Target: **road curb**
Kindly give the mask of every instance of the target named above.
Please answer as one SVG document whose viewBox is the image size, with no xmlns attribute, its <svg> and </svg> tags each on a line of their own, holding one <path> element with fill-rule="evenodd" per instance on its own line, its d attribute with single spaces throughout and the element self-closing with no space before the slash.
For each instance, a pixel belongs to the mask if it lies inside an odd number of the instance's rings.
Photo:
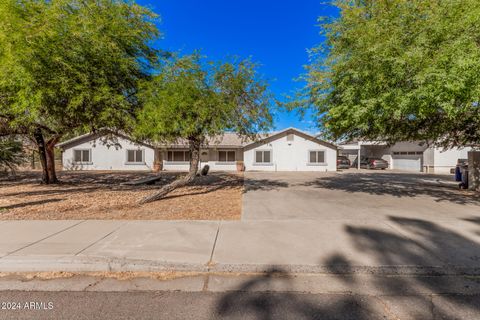
<svg viewBox="0 0 480 320">
<path fill-rule="evenodd" d="M 174 271 L 178 272 L 219 273 L 279 273 L 302 274 L 335 274 L 344 275 L 355 274 L 378 275 L 408 275 L 431 276 L 480 276 L 480 267 L 453 266 L 449 265 L 431 266 L 357 266 L 335 265 L 331 266 L 309 265 L 276 265 L 254 264 L 220 264 L 212 263 L 208 264 L 167 262 L 160 261 L 120 258 L 88 257 L 51 257 L 18 257 L 11 256 L 0 259 L 0 272 L 50 272 L 54 271 L 63 272 L 167 272 Z"/>
</svg>

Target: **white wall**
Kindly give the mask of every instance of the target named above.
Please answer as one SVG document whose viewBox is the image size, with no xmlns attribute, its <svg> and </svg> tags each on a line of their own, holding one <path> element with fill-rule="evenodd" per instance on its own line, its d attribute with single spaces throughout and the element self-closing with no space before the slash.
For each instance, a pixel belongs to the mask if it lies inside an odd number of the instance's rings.
<svg viewBox="0 0 480 320">
<path fill-rule="evenodd" d="M 337 150 L 317 143 L 302 137 L 295 134 L 293 141 L 287 141 L 287 136 L 283 135 L 278 139 L 245 151 L 244 154 L 244 163 L 247 171 L 336 171 Z M 309 165 L 309 151 L 324 150 L 326 153 L 326 164 L 322 165 Z M 255 164 L 255 152 L 258 150 L 271 150 L 272 164 Z"/>
<path fill-rule="evenodd" d="M 243 161 L 243 149 L 237 148 L 213 148 L 209 149 L 201 149 L 201 159 L 200 168 L 202 168 L 206 165 L 209 165 L 211 171 L 237 171 L 236 161 Z M 163 170 L 168 171 L 189 171 L 189 162 L 181 163 L 169 162 L 165 160 L 167 157 L 167 151 L 162 151 L 163 166 Z M 231 151 L 236 151 L 236 158 L 234 162 L 224 163 L 218 161 L 218 150 Z M 174 149 L 177 150 L 184 150 L 182 149 Z"/>
<path fill-rule="evenodd" d="M 465 148 L 456 148 L 445 150 L 441 148 L 434 148 L 434 173 L 449 174 L 451 169 L 455 168 L 458 159 L 468 159 L 468 152 L 472 150 L 469 146 Z"/>
<path fill-rule="evenodd" d="M 62 155 L 63 166 L 64 170 L 148 170 L 152 170 L 154 159 L 154 149 L 144 146 L 138 145 L 128 140 L 118 137 L 118 140 L 114 143 L 118 146 L 109 146 L 98 140 L 94 140 L 87 142 L 65 149 Z M 74 162 L 74 150 L 80 150 L 83 149 L 91 149 L 91 163 L 87 164 L 78 164 Z M 140 149 L 144 151 L 144 164 L 127 164 L 127 150 L 137 150 Z"/>
</svg>

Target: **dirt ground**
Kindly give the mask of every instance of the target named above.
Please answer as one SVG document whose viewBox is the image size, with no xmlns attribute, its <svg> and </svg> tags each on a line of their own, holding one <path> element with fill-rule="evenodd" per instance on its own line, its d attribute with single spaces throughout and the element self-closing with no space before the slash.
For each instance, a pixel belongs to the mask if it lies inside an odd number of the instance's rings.
<svg viewBox="0 0 480 320">
<path fill-rule="evenodd" d="M 210 173 L 207 177 L 200 177 L 191 185 L 174 191 L 163 200 L 140 206 L 136 202 L 143 197 L 156 191 L 163 185 L 177 178 L 181 173 L 160 173 L 162 179 L 154 185 L 134 186 L 124 185 L 127 182 L 155 176 L 157 174 L 144 172 L 59 172 L 61 183 L 57 185 L 39 185 L 40 172 L 20 172 L 15 179 L 0 176 L 0 220 L 31 220 L 92 219 L 160 220 L 239 220 L 241 215 L 241 200 L 243 189 L 243 174 Z"/>
</svg>

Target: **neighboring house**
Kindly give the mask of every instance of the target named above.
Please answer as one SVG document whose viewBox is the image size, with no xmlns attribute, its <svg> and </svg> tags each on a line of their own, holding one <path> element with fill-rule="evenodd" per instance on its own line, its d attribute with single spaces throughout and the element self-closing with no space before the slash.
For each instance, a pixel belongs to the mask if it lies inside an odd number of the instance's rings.
<svg viewBox="0 0 480 320">
<path fill-rule="evenodd" d="M 349 157 L 352 163 L 357 163 L 358 155 L 362 157 L 381 158 L 389 162 L 390 169 L 408 171 L 447 174 L 456 166 L 458 159 L 468 159 L 468 152 L 473 149 L 470 147 L 447 149 L 432 147 L 413 142 L 400 142 L 390 146 L 383 142 L 360 141 L 354 142 L 343 143 L 339 145 L 339 153 Z"/>
<path fill-rule="evenodd" d="M 208 164 L 211 170 L 226 171 L 237 171 L 237 164 L 242 164 L 247 171 L 336 171 L 337 146 L 329 143 L 294 128 L 290 128 L 279 132 L 262 136 L 258 141 L 252 141 L 232 133 L 226 133 L 221 136 L 209 139 L 206 145 L 202 147 L 200 159 L 202 167 Z M 160 163 L 161 170 L 176 171 L 187 171 L 189 167 L 189 151 L 187 141 L 180 141 L 174 144 L 152 145 L 140 142 L 134 142 L 128 137 L 121 135 L 115 135 L 116 139 L 115 143 L 102 141 L 102 134 L 87 134 L 59 144 L 62 151 L 63 166 L 65 170 L 153 170 L 155 162 Z"/>
</svg>

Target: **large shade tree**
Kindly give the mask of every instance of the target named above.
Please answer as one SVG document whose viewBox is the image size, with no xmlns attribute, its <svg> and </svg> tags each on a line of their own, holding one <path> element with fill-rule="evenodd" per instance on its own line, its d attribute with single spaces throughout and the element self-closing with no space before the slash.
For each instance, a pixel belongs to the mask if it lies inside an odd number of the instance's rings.
<svg viewBox="0 0 480 320">
<path fill-rule="evenodd" d="M 270 113 L 271 99 L 266 82 L 258 76 L 255 64 L 248 60 L 235 60 L 231 62 L 217 63 L 205 63 L 199 53 L 187 56 L 172 59 L 163 64 L 157 76 L 151 81 L 145 83 L 141 96 L 143 108 L 138 114 L 137 133 L 138 137 L 166 143 L 182 140 L 188 142 L 190 154 L 190 169 L 187 175 L 161 188 L 162 189 L 140 201 L 144 203 L 159 200 L 174 189 L 187 184 L 194 180 L 199 169 L 200 149 L 206 143 L 208 138 L 220 135 L 227 131 L 235 132 L 244 137 L 254 138 L 258 133 L 268 130 L 272 124 L 272 118 Z"/>
<path fill-rule="evenodd" d="M 448 147 L 480 143 L 480 8 L 478 0 L 444 0 L 440 1 L 422 0 L 337 0 L 333 3 L 339 8 L 340 16 L 334 19 L 322 19 L 322 33 L 326 40 L 323 44 L 313 50 L 313 61 L 308 70 L 307 105 L 315 107 L 320 124 L 333 139 L 347 139 L 351 138 L 380 139 L 392 142 L 403 140 L 419 140 Z"/>
<path fill-rule="evenodd" d="M 138 83 L 150 76 L 153 64 L 157 61 L 157 51 L 151 48 L 151 41 L 159 35 L 155 23 L 156 15 L 149 10 L 130 1 L 116 0 L 0 0 L 0 116 L 8 125 L 12 133 L 29 135 L 37 143 L 43 170 L 43 182 L 48 183 L 56 182 L 54 148 L 64 135 L 75 130 L 88 131 L 100 128 L 121 129 L 129 125 L 138 106 Z"/>
</svg>

